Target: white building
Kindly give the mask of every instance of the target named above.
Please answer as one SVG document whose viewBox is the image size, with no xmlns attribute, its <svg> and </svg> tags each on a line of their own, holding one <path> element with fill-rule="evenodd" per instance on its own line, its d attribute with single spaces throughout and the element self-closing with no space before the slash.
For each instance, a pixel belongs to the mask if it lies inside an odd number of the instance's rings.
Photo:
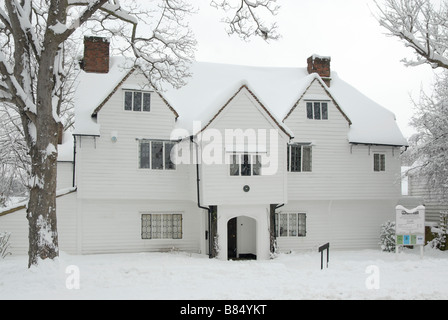
<svg viewBox="0 0 448 320">
<path fill-rule="evenodd" d="M 84 70 L 80 71 L 76 100 L 76 118 L 75 131 L 60 148 L 59 190 L 73 191 L 58 198 L 58 230 L 61 250 L 75 254 L 158 251 L 175 249 L 202 253 L 221 258 L 246 257 L 269 258 L 275 242 L 278 251 L 313 249 L 327 242 L 339 249 L 378 248 L 380 225 L 393 217 L 401 194 L 399 151 L 407 144 L 396 123 L 394 115 L 343 81 L 330 68 L 330 58 L 313 55 L 307 60 L 307 68 L 274 68 L 241 66 L 207 63 L 193 63 L 188 84 L 179 90 L 154 91 L 138 69 L 128 67 L 124 58 L 94 60 L 94 53 L 103 50 L 108 51 L 108 42 L 98 38 L 85 38 L 93 53 L 85 52 Z M 0 212 L 0 228 L 12 232 L 11 249 L 17 253 L 27 253 L 27 222 L 23 211 Z"/>
</svg>

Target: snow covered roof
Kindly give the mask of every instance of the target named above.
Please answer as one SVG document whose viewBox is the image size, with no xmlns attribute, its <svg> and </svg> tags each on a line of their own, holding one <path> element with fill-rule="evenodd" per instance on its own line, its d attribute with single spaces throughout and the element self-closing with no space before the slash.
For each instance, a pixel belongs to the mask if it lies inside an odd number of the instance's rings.
<svg viewBox="0 0 448 320">
<path fill-rule="evenodd" d="M 407 143 L 396 122 L 394 114 L 370 99 L 356 89 L 339 78 L 336 72 L 332 72 L 331 86 L 329 89 L 317 74 L 308 74 L 307 69 L 301 68 L 257 67 L 199 62 L 194 62 L 191 67 L 192 77 L 188 79 L 188 84 L 180 89 L 167 88 L 161 93 L 167 102 L 178 112 L 177 127 L 186 129 L 192 133 L 193 121 L 200 121 L 203 125 L 207 124 L 242 86 L 246 86 L 267 110 L 285 129 L 289 130 L 283 122 L 291 110 L 303 96 L 307 89 L 314 80 L 319 81 L 327 92 L 333 99 L 351 125 L 348 138 L 350 143 L 405 146 Z M 76 125 L 75 134 L 100 135 L 99 125 L 92 119 L 92 115 L 96 109 L 121 82 L 131 70 L 131 66 L 125 64 L 124 59 L 112 58 L 110 72 L 106 74 L 90 74 L 80 71 L 76 102 Z"/>
<path fill-rule="evenodd" d="M 130 61 L 122 58 L 115 57 L 111 57 L 110 62 L 110 69 L 107 74 L 95 73 L 87 73 L 82 70 L 79 71 L 77 79 L 77 86 L 75 94 L 75 124 L 74 135 L 87 135 L 100 136 L 100 127 L 92 117 L 93 113 L 109 97 L 111 93 L 133 70 L 133 66 Z"/>
</svg>

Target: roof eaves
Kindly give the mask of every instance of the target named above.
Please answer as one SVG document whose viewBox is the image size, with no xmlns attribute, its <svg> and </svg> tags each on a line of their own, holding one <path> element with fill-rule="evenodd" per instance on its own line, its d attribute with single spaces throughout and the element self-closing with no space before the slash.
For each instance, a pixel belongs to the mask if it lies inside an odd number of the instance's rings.
<svg viewBox="0 0 448 320">
<path fill-rule="evenodd" d="M 26 208 L 28 201 L 28 200 L 15 204 L 17 205 L 0 210 L 0 217 L 8 215 Z M 64 197 L 64 196 L 77 192 L 77 188 L 76 187 L 74 188 L 70 188 L 66 190 L 62 190 L 58 192 L 57 193 L 56 198 Z"/>
<path fill-rule="evenodd" d="M 136 67 L 133 67 L 123 78 L 118 84 L 103 101 L 104 102 L 101 102 L 99 106 L 93 111 L 92 116 L 96 116 L 98 113 L 103 107 L 110 99 L 123 84 L 134 72 L 136 69 Z"/>
</svg>

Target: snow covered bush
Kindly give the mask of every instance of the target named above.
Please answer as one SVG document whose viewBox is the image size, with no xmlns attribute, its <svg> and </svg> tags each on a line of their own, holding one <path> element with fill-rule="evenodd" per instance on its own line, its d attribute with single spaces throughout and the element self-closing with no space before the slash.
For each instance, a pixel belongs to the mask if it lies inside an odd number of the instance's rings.
<svg viewBox="0 0 448 320">
<path fill-rule="evenodd" d="M 434 234 L 434 238 L 430 241 L 428 242 L 428 246 L 434 249 L 445 250 L 447 249 L 447 235 L 443 231 L 441 228 L 433 227 L 430 231 Z"/>
<path fill-rule="evenodd" d="M 395 250 L 396 243 L 395 236 L 395 222 L 387 221 L 389 222 L 387 222 L 381 226 L 380 239 L 380 244 L 382 251 L 389 252 L 394 252 Z"/>
<path fill-rule="evenodd" d="M 0 257 L 3 259 L 8 255 L 12 254 L 8 251 L 10 245 L 9 243 L 9 239 L 11 234 L 7 232 L 0 232 Z"/>
</svg>

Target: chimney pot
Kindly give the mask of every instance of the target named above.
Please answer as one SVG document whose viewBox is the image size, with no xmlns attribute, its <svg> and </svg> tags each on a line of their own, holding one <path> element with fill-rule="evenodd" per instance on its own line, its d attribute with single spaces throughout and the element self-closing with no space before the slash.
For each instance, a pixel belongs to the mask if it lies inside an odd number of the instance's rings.
<svg viewBox="0 0 448 320">
<path fill-rule="evenodd" d="M 84 58 L 82 64 L 84 72 L 95 73 L 109 73 L 109 63 L 110 57 L 109 50 L 110 44 L 108 39 L 100 37 L 84 37 Z"/>
<path fill-rule="evenodd" d="M 307 59 L 308 66 L 307 69 L 309 74 L 316 73 L 320 74 L 319 75 L 326 84 L 329 88 L 330 87 L 331 77 L 331 69 L 330 65 L 331 61 L 331 57 L 326 57 L 317 55 L 313 55 Z"/>
</svg>

